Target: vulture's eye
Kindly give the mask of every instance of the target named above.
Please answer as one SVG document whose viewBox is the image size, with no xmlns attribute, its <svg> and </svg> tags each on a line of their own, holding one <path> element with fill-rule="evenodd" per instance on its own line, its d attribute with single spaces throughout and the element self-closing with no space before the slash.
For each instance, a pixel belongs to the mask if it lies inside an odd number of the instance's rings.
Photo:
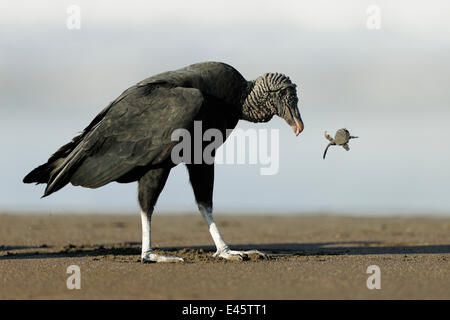
<svg viewBox="0 0 450 320">
<path fill-rule="evenodd" d="M 287 92 L 287 89 L 281 89 L 280 92 L 281 97 L 282 96 L 286 96 Z"/>
</svg>

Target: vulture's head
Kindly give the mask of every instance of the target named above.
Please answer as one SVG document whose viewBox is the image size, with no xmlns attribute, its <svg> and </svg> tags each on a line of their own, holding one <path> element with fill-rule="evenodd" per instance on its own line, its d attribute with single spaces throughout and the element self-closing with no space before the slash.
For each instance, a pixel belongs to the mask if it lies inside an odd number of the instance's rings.
<svg viewBox="0 0 450 320">
<path fill-rule="evenodd" d="M 279 116 L 287 122 L 292 128 L 295 134 L 298 135 L 303 131 L 304 126 L 298 108 L 298 99 L 296 91 L 296 85 L 290 81 L 289 77 L 279 73 L 266 73 L 255 80 L 254 85 L 246 100 L 244 107 L 244 115 L 247 114 L 247 120 L 258 122 L 263 122 L 268 121 L 275 115 Z"/>
</svg>

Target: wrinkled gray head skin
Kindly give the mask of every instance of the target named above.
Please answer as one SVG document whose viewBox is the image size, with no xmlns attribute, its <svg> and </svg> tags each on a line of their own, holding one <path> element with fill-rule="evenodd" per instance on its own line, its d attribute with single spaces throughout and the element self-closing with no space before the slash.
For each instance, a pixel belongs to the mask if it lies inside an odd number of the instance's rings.
<svg viewBox="0 0 450 320">
<path fill-rule="evenodd" d="M 279 73 L 267 73 L 255 79 L 253 87 L 244 103 L 243 110 L 244 119 L 254 122 L 264 122 L 268 121 L 275 115 L 277 115 L 285 120 L 293 129 L 296 135 L 303 131 L 303 124 L 298 107 L 298 100 L 296 91 L 296 87 L 287 76 Z"/>
</svg>

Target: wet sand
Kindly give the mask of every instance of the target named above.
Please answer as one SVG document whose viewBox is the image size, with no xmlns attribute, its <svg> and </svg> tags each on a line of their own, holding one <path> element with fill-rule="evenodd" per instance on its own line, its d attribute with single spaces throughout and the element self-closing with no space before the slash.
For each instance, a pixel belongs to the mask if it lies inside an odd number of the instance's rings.
<svg viewBox="0 0 450 320">
<path fill-rule="evenodd" d="M 153 229 L 152 240 L 157 252 L 180 255 L 185 259 L 185 263 L 163 264 L 140 264 L 140 220 L 139 216 L 75 215 L 0 214 L 0 299 L 450 299 L 450 218 L 362 218 L 326 216 L 260 216 L 254 217 L 218 216 L 217 221 L 224 237 L 234 249 L 259 249 L 269 253 L 269 260 L 252 256 L 241 262 L 217 260 L 210 257 L 214 251 L 212 240 L 200 215 L 171 215 L 155 214 L 152 225 Z M 81 272 L 81 290 L 67 290 L 66 281 L 69 276 L 66 272 L 69 265 L 79 265 Z M 370 275 L 365 272 L 369 265 L 378 265 L 381 271 L 381 289 L 369 290 L 365 284 Z"/>
</svg>

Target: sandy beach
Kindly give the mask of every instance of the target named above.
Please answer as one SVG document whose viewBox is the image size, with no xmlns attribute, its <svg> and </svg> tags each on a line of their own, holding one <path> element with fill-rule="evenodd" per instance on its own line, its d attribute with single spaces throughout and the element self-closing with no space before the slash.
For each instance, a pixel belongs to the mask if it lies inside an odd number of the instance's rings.
<svg viewBox="0 0 450 320">
<path fill-rule="evenodd" d="M 450 299 L 450 218 L 406 218 L 396 217 L 366 218 L 326 216 L 217 216 L 217 221 L 224 237 L 234 249 L 258 249 L 269 253 L 268 260 L 252 256 L 241 262 L 217 260 L 210 257 L 214 251 L 212 240 L 200 215 L 174 215 L 154 214 L 152 239 L 155 251 L 181 255 L 186 261 L 182 263 L 166 264 L 140 264 L 140 220 L 138 215 L 69 215 L 13 214 L 2 213 L 0 217 L 0 271 L 1 275 L 0 298 L 5 299 Z M 79 265 L 81 273 L 81 290 L 69 290 L 66 285 L 69 265 Z M 368 290 L 366 282 L 369 275 L 366 271 L 369 265 L 378 265 L 381 272 L 381 289 Z"/>
</svg>

